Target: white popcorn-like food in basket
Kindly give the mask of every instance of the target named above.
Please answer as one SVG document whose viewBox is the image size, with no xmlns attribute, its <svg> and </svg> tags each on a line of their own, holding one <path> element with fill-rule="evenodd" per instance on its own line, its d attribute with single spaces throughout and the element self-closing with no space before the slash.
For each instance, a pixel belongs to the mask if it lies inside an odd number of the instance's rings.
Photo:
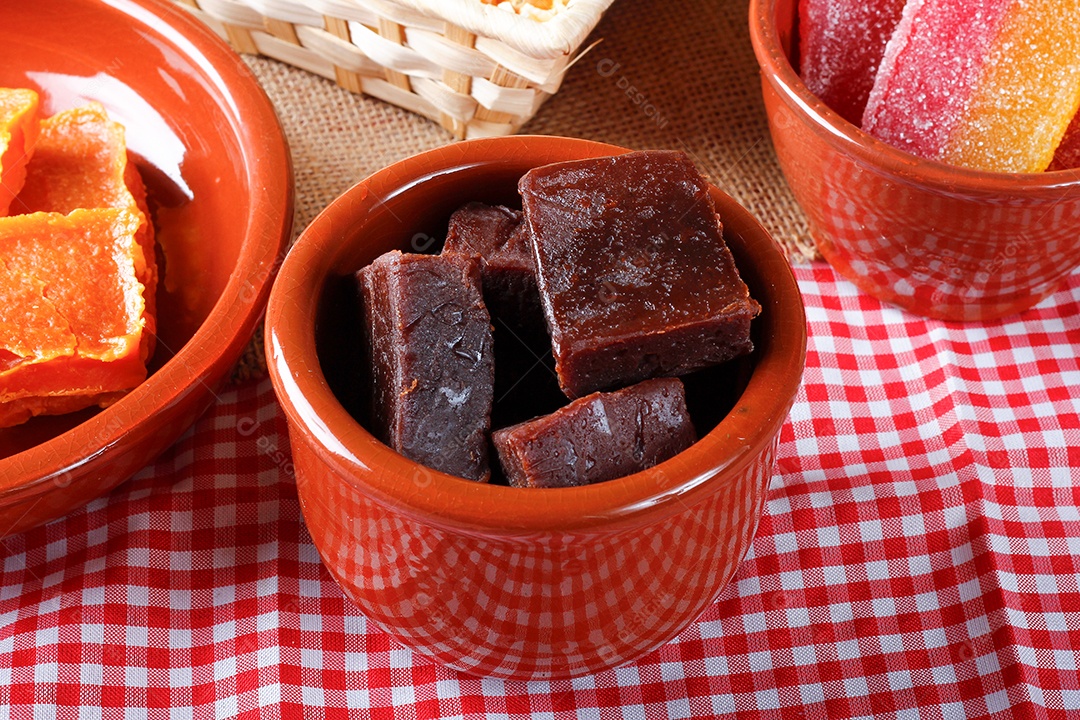
<svg viewBox="0 0 1080 720">
<path fill-rule="evenodd" d="M 487 4 L 494 5 L 500 9 L 539 21 L 549 20 L 563 11 L 572 0 L 481 0 Z"/>
</svg>

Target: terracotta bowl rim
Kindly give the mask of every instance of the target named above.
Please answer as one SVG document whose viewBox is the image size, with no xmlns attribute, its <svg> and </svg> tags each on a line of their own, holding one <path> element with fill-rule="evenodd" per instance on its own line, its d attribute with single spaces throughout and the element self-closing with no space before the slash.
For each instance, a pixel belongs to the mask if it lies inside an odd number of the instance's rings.
<svg viewBox="0 0 1080 720">
<path fill-rule="evenodd" d="M 1052 192 L 1080 185 L 1080 170 L 1064 170 L 1035 173 L 998 173 L 964 168 L 916 156 L 875 138 L 839 115 L 810 91 L 796 71 L 783 48 L 774 19 L 776 7 L 781 0 L 749 0 L 749 21 L 751 41 L 763 76 L 786 102 L 809 120 L 815 132 L 840 151 L 852 155 L 881 172 L 888 173 L 913 184 L 933 186 L 948 194 L 979 196 L 1024 192 Z"/>
<path fill-rule="evenodd" d="M 482 485 L 423 468 L 380 443 L 347 413 L 331 392 L 317 360 L 314 327 L 318 298 L 333 264 L 332 249 L 340 244 L 330 228 L 344 226 L 367 197 L 384 198 L 442 170 L 494 162 L 512 155 L 520 159 L 563 144 L 574 144 L 596 156 L 626 152 L 624 148 L 579 139 L 544 136 L 512 136 L 455 143 L 416 155 L 374 173 L 334 200 L 303 232 L 286 259 L 271 292 L 266 319 L 266 353 L 274 389 L 287 416 L 295 458 L 302 442 L 352 487 L 400 512 L 438 526 L 495 535 L 519 535 L 653 521 L 691 505 L 703 493 L 712 493 L 767 450 L 785 420 L 800 384 L 805 357 L 806 327 L 801 295 L 785 255 L 765 229 L 729 196 L 712 187 L 742 213 L 751 234 L 745 245 L 759 244 L 772 285 L 758 301 L 777 317 L 754 321 L 770 323 L 773 333 L 761 354 L 744 395 L 728 417 L 690 449 L 652 469 L 612 481 L 584 487 L 538 490 Z M 414 481 L 419 476 L 428 484 L 418 493 Z M 302 501 L 306 477 L 297 476 Z M 756 400 L 748 410 L 743 403 L 749 396 Z M 774 332 L 781 324 L 786 332 Z"/>
<path fill-rule="evenodd" d="M 157 0 L 106 0 L 106 4 L 142 24 L 149 25 L 155 37 L 161 36 L 199 68 L 208 87 L 214 90 L 223 116 L 238 139 L 251 197 L 245 234 L 233 272 L 220 297 L 192 337 L 163 366 L 123 399 L 72 429 L 24 451 L 0 460 L 0 501 L 17 500 L 89 462 L 94 458 L 124 443 L 129 434 L 150 432 L 156 415 L 175 402 L 177 397 L 199 391 L 217 392 L 204 379 L 246 327 L 254 327 L 287 244 L 293 222 L 294 182 L 290 156 L 282 127 L 270 101 L 253 74 L 234 51 L 210 29 L 183 10 Z M 146 11 L 153 16 L 153 24 L 145 17 L 137 17 Z M 266 138 L 280 138 L 280 142 L 268 142 Z M 198 52 L 194 56 L 184 46 Z"/>
</svg>

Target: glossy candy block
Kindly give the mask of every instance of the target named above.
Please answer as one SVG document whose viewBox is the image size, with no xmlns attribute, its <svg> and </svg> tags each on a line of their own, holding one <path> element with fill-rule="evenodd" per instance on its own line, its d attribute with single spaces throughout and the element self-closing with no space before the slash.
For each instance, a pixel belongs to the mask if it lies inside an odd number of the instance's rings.
<svg viewBox="0 0 1080 720">
<path fill-rule="evenodd" d="M 1023 2 L 1014 0 L 908 0 L 901 20 L 887 46 L 863 116 L 862 128 L 877 138 L 916 155 L 974 169 L 1014 173 L 1045 171 L 1065 130 L 1080 104 L 1080 29 L 1074 1 Z"/>
<path fill-rule="evenodd" d="M 503 247 L 522 221 L 521 212 L 504 206 L 490 205 L 478 202 L 471 202 L 456 210 L 450 217 L 444 251 L 480 255 L 485 261 Z"/>
<path fill-rule="evenodd" d="M 18 89 L 0 88 L 0 216 L 6 215 L 11 202 L 22 186 L 26 173 L 26 166 L 34 147 L 38 132 L 38 120 L 37 115 L 39 99 L 37 93 L 28 89 Z"/>
<path fill-rule="evenodd" d="M 686 449 L 696 440 L 696 433 L 686 407 L 684 386 L 678 378 L 662 378 L 642 382 L 613 392 L 598 392 L 579 399 L 551 414 L 496 431 L 492 438 L 510 486 L 536 488 L 571 487 L 611 480 L 650 468 Z"/>
<path fill-rule="evenodd" d="M 450 218 L 443 253 L 477 254 L 481 257 L 483 294 L 495 327 L 505 324 L 515 331 L 524 331 L 535 336 L 546 332 L 536 281 L 535 266 L 521 212 L 502 206 L 494 206 L 472 201 L 456 210 Z"/>
<path fill-rule="evenodd" d="M 527 226 L 523 223 L 518 226 L 505 244 L 487 260 L 484 273 L 484 287 L 485 297 L 489 296 L 493 317 L 502 320 L 515 330 L 533 337 L 546 336 L 546 327 L 536 279 L 536 268 Z"/>
<path fill-rule="evenodd" d="M 742 280 L 725 243 L 707 183 L 685 154 L 667 151 L 641 151 L 620 156 L 548 165 L 526 173 L 518 183 L 537 264 L 537 280 L 551 338 L 560 385 L 570 399 L 659 376 L 675 376 L 730 360 L 751 351 L 750 322 L 761 311 Z"/>
<path fill-rule="evenodd" d="M 905 0 L 799 0 L 799 63 L 800 73 L 808 88 L 831 108 L 851 123 L 860 125 L 877 69 L 884 54 L 886 45 L 900 19 Z"/>
</svg>

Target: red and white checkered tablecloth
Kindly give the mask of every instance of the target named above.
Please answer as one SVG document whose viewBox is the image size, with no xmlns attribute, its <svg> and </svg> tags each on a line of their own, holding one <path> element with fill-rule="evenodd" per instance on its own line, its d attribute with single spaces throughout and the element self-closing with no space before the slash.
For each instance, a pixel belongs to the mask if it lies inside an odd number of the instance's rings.
<svg viewBox="0 0 1080 720">
<path fill-rule="evenodd" d="M 819 264 L 796 269 L 808 310 L 810 341 L 804 383 L 783 433 L 767 509 L 751 552 L 720 599 L 678 638 L 636 664 L 573 681 L 518 683 L 461 676 L 414 655 L 366 622 L 323 570 L 299 514 L 284 424 L 267 380 L 231 390 L 165 456 L 107 497 L 52 524 L 0 541 L 0 718 L 160 718 L 289 717 L 614 719 L 755 716 L 774 718 L 1076 718 L 1080 709 L 1080 472 L 1080 275 L 1039 307 L 1009 321 L 964 325 L 923 320 L 875 302 Z"/>
</svg>

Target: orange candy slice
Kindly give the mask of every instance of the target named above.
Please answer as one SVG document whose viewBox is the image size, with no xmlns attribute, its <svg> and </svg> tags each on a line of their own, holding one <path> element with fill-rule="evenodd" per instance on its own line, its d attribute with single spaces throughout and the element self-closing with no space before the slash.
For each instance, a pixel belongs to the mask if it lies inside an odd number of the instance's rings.
<svg viewBox="0 0 1080 720">
<path fill-rule="evenodd" d="M 944 155 L 944 160 L 958 165 L 1002 172 L 1041 172 L 1047 168 L 1065 131 L 1080 105 L 1080 22 L 1075 1 L 1054 0 L 1047 2 L 1015 2 L 983 71 L 983 77 L 969 101 L 966 121 L 956 130 Z"/>
<path fill-rule="evenodd" d="M 0 88 L 0 216 L 6 215 L 10 204 L 23 185 L 26 174 L 26 165 L 32 153 L 38 133 L 38 94 L 32 90 Z"/>
<path fill-rule="evenodd" d="M 147 373 L 141 351 L 145 329 L 143 289 L 135 270 L 143 252 L 136 238 L 144 219 L 125 209 L 74 210 L 71 214 L 39 213 L 0 218 L 0 428 L 17 424 L 35 415 L 68 412 L 93 405 L 107 405 L 144 380 Z"/>
<path fill-rule="evenodd" d="M 863 116 L 862 128 L 870 134 L 916 155 L 975 169 L 1014 173 L 1039 172 L 1047 168 L 1068 124 L 1080 105 L 1080 22 L 1076 22 L 1076 0 L 1048 0 L 1037 2 L 1014 0 L 908 0 L 899 24 L 888 44 Z"/>
<path fill-rule="evenodd" d="M 136 238 L 142 251 L 136 259 L 136 274 L 145 291 L 147 330 L 143 351 L 144 361 L 152 354 L 156 328 L 156 292 L 158 272 L 154 248 L 154 232 L 146 202 L 146 192 L 138 170 L 129 162 L 123 126 L 109 119 L 104 107 L 97 102 L 62 112 L 43 120 L 34 154 L 27 168 L 25 183 L 10 211 L 23 213 L 44 212 L 68 213 L 80 208 L 122 208 L 143 219 Z"/>
</svg>

